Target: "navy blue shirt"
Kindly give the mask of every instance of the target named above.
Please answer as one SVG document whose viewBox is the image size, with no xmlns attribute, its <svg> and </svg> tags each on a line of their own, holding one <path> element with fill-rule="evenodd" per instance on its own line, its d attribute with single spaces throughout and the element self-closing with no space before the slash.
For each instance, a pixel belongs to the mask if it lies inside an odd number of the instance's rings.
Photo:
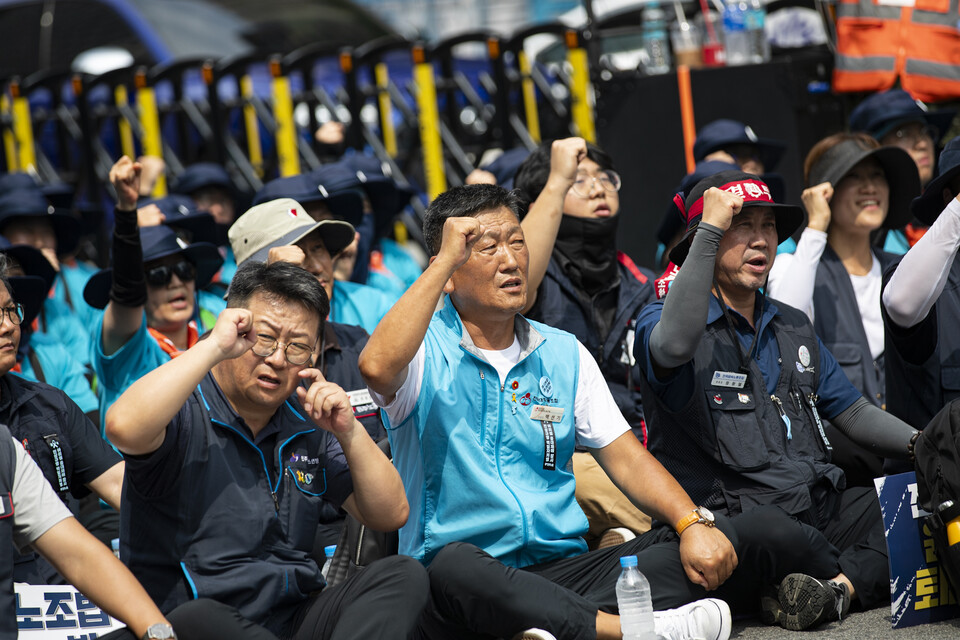
<svg viewBox="0 0 960 640">
<path fill-rule="evenodd" d="M 645 374 L 653 390 L 671 411 L 680 411 L 696 391 L 696 378 L 692 360 L 677 368 L 665 380 L 658 379 L 654 372 L 649 347 L 650 334 L 661 318 L 664 301 L 658 300 L 646 306 L 638 315 L 634 353 L 638 365 Z M 768 393 L 774 394 L 782 366 L 797 366 L 799 354 L 788 354 L 783 358 L 770 323 L 779 312 L 776 305 L 758 292 L 759 319 L 756 323 L 759 333 L 753 356 L 762 374 Z M 820 398 L 817 408 L 826 418 L 833 419 L 863 396 L 850 382 L 831 353 L 819 340 L 820 374 L 817 393 Z M 756 332 L 743 316 L 728 307 L 744 354 L 751 348 Z M 712 294 L 706 323 L 726 322 L 720 303 Z"/>
<path fill-rule="evenodd" d="M 208 373 L 197 387 L 213 424 L 227 428 L 254 445 L 260 450 L 271 485 L 278 485 L 282 491 L 283 483 L 276 482 L 282 469 L 279 461 L 274 459 L 278 434 L 296 432 L 306 424 L 315 427 L 313 422 L 304 417 L 304 410 L 293 395 L 274 414 L 266 426 L 255 436 L 242 418 L 235 412 L 212 375 Z M 163 495 L 176 481 L 191 434 L 192 404 L 195 400 L 192 395 L 167 426 L 165 438 L 160 447 L 152 453 L 141 456 L 126 456 L 127 472 L 139 491 L 146 496 Z M 336 438 L 331 434 L 326 438 L 325 463 L 326 491 L 322 497 L 338 509 L 353 490 L 352 480 L 345 456 Z"/>
</svg>

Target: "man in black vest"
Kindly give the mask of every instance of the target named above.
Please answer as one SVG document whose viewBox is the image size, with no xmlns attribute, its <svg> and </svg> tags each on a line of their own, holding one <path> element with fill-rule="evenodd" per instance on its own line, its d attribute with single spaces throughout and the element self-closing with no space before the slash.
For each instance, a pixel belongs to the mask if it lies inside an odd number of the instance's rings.
<svg viewBox="0 0 960 640">
<path fill-rule="evenodd" d="M 687 221 L 687 237 L 671 252 L 671 261 L 682 265 L 665 300 L 646 306 L 637 320 L 636 358 L 644 372 L 644 395 L 652 451 L 698 503 L 714 511 L 756 520 L 756 527 L 742 527 L 741 545 L 773 544 L 786 539 L 782 531 L 802 529 L 807 545 L 784 544 L 774 552 L 782 560 L 795 555 L 803 572 L 784 576 L 775 597 L 762 599 L 764 620 L 800 630 L 840 617 L 855 597 L 865 609 L 890 601 L 887 556 L 879 504 L 873 488 L 847 488 L 842 470 L 830 463 L 830 446 L 822 427 L 820 412 L 853 440 L 873 451 L 891 457 L 908 458 L 917 432 L 864 399 L 849 382 L 802 312 L 764 297 L 760 291 L 772 266 L 778 243 L 793 233 L 804 220 L 800 208 L 775 203 L 766 184 L 755 175 L 729 170 L 700 181 L 681 202 Z"/>
<path fill-rule="evenodd" d="M 428 598 L 425 570 L 410 557 L 394 556 L 379 560 L 340 584 L 328 587 L 311 553 L 319 517 L 327 505 L 344 508 L 363 524 L 377 531 L 392 531 L 405 523 L 409 510 L 400 476 L 354 416 L 348 395 L 314 368 L 329 306 L 322 285 L 305 270 L 285 262 L 270 264 L 252 262 L 240 266 L 231 283 L 227 307 L 206 339 L 132 384 L 107 413 L 106 431 L 112 442 L 128 457 L 121 515 L 121 555 L 163 611 L 175 612 L 196 598 L 210 598 L 228 609 L 215 608 L 223 623 L 248 637 L 269 638 L 272 634 L 304 640 L 336 638 L 406 638 Z"/>
<path fill-rule="evenodd" d="M 960 333 L 956 325 L 960 312 L 960 262 L 956 258 L 960 244 L 960 136 L 947 143 L 940 157 L 939 175 L 930 182 L 921 196 L 913 200 L 911 207 L 914 216 L 931 227 L 899 262 L 886 271 L 882 296 L 885 331 L 887 410 L 917 428 L 923 429 L 940 409 L 960 395 Z"/>
</svg>

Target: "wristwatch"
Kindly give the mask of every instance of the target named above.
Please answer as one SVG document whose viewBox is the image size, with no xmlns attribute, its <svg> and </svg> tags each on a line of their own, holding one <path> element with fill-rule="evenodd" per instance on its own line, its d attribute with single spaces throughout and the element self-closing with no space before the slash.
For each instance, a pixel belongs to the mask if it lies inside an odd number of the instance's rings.
<svg viewBox="0 0 960 640">
<path fill-rule="evenodd" d="M 702 524 L 711 527 L 715 527 L 715 518 L 711 511 L 701 506 L 696 508 L 689 514 L 684 517 L 676 524 L 675 529 L 679 537 L 688 527 L 696 524 Z"/>
<path fill-rule="evenodd" d="M 176 640 L 176 635 L 172 626 L 165 623 L 157 623 L 157 624 L 150 625 L 140 640 Z"/>
</svg>

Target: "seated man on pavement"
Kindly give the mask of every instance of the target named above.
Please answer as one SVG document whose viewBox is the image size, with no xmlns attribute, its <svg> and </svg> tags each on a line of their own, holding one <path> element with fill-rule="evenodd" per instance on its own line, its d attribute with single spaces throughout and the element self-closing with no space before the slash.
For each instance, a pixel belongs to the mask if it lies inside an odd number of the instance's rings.
<svg viewBox="0 0 960 640">
<path fill-rule="evenodd" d="M 643 391 L 652 450 L 696 502 L 716 512 L 754 520 L 756 526 L 737 529 L 744 546 L 764 540 L 776 557 L 797 551 L 768 521 L 788 519 L 805 539 L 803 572 L 785 575 L 775 596 L 762 600 L 764 621 L 800 630 L 840 617 L 854 597 L 865 609 L 890 602 L 887 552 L 879 504 L 873 487 L 846 488 L 843 472 L 833 464 L 819 412 L 854 441 L 878 454 L 902 458 L 911 455 L 916 431 L 863 398 L 844 375 L 836 361 L 820 341 L 804 312 L 764 297 L 761 291 L 775 257 L 777 244 L 802 225 L 803 213 L 799 207 L 774 203 L 767 186 L 755 175 L 730 170 L 702 179 L 681 202 L 688 221 L 686 238 L 671 252 L 671 260 L 681 266 L 666 298 L 647 306 L 638 317 L 635 355 L 644 372 Z"/>
<path fill-rule="evenodd" d="M 255 630 L 290 638 L 404 638 L 413 627 L 427 599 L 426 578 L 421 565 L 401 555 L 379 560 L 342 583 L 327 589 L 319 567 L 309 555 L 323 504 L 341 505 L 362 523 L 375 530 L 392 531 L 405 523 L 409 511 L 399 474 L 355 418 L 346 393 L 314 368 L 328 307 L 325 291 L 309 273 L 291 264 L 251 262 L 240 266 L 232 281 L 227 306 L 211 333 L 184 353 L 136 381 L 115 403 L 107 415 L 107 436 L 128 457 L 121 523 L 121 555 L 164 612 L 173 612 L 199 596 L 225 605 L 212 611 L 225 626 L 258 636 Z"/>
<path fill-rule="evenodd" d="M 77 501 L 93 493 L 94 499 L 83 513 L 85 524 L 96 530 L 97 535 L 106 545 L 117 535 L 118 521 L 115 512 L 100 514 L 95 497 L 99 497 L 115 509 L 119 509 L 123 472 L 123 460 L 100 436 L 99 429 L 63 391 L 47 384 L 28 380 L 11 373 L 15 365 L 21 334 L 21 325 L 36 317 L 47 290 L 46 284 L 41 278 L 28 276 L 5 276 L 8 258 L 0 253 L 0 423 L 7 426 L 10 432 L 39 466 L 45 478 L 62 501 L 80 512 Z M 15 558 L 14 577 L 16 581 L 37 584 L 61 584 L 62 579 L 53 568 L 34 553 L 29 552 Z"/>
<path fill-rule="evenodd" d="M 173 628 L 128 570 L 107 548 L 87 532 L 73 517 L 44 478 L 40 470 L 15 437 L 0 423 L 0 548 L 0 637 L 15 638 L 18 633 L 18 609 L 14 586 L 14 560 L 17 550 L 39 552 L 79 590 L 110 615 L 125 623 L 136 637 L 176 640 Z"/>
<path fill-rule="evenodd" d="M 737 565 L 734 529 L 728 520 L 694 512 L 696 505 L 632 434 L 605 385 L 595 360 L 572 335 L 518 316 L 527 301 L 528 255 L 516 196 L 496 185 L 480 184 L 452 188 L 428 207 L 424 227 L 432 262 L 378 326 L 361 355 L 360 366 L 376 401 L 387 410 L 392 451 L 411 502 L 411 516 L 400 532 L 400 552 L 427 563 L 434 597 L 419 631 L 425 636 L 510 637 L 534 626 L 561 638 L 621 638 L 615 591 L 620 555 L 638 555 L 640 570 L 650 579 L 654 609 L 662 610 L 696 600 L 724 583 Z M 588 553 L 583 537 L 588 523 L 574 497 L 575 481 L 569 465 L 576 443 L 586 444 L 620 489 L 640 507 L 665 522 L 682 524 L 682 539 L 666 526 L 624 544 Z M 658 616 L 657 631 L 671 638 L 687 637 L 680 628 L 711 638 L 726 638 L 730 631 L 730 609 L 720 600 L 705 600 Z"/>
<path fill-rule="evenodd" d="M 543 251 L 548 262 L 540 285 L 530 290 L 524 316 L 574 334 L 595 359 L 618 408 L 641 443 L 646 441 L 642 401 L 636 381 L 641 375 L 632 358 L 633 322 L 642 307 L 654 299 L 653 273 L 638 268 L 628 256 L 616 249 L 621 207 L 619 196 L 620 180 L 609 154 L 577 137 L 540 145 L 521 164 L 514 179 L 517 187 L 531 202 L 538 200 L 538 207 L 524 219 L 528 226 L 536 215 L 545 222 L 536 234 L 528 232 L 532 265 Z M 590 521 L 588 543 L 592 547 L 625 541 L 650 528 L 650 517 L 640 511 L 613 485 L 586 449 L 579 447 L 572 460 L 577 482 L 577 499 Z"/>
</svg>

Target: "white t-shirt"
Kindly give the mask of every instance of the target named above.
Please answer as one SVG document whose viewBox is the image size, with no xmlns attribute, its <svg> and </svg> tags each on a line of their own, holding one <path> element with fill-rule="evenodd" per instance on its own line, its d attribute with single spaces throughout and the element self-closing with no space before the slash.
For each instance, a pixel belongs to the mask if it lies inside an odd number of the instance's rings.
<svg viewBox="0 0 960 640">
<path fill-rule="evenodd" d="M 574 405 L 575 427 L 578 444 L 591 448 L 603 448 L 629 430 L 629 426 L 616 404 L 595 361 L 583 345 L 578 342 L 579 368 L 577 392 Z M 425 348 L 422 342 L 417 352 L 407 367 L 405 380 L 397 392 L 392 402 L 387 403 L 384 398 L 371 389 L 370 393 L 376 404 L 385 409 L 392 425 L 399 425 L 413 410 L 421 389 L 425 356 Z M 498 351 L 481 350 L 492 366 L 498 370 L 502 386 L 510 368 L 518 362 L 521 351 L 517 337 L 509 348 Z"/>
<path fill-rule="evenodd" d="M 42 472 L 20 443 L 14 438 L 17 455 L 12 495 L 14 514 L 13 541 L 16 547 L 22 552 L 54 525 L 72 515 L 48 483 Z"/>
<path fill-rule="evenodd" d="M 881 311 L 881 293 L 882 275 L 880 262 L 874 258 L 869 273 L 863 276 L 849 275 L 854 290 L 861 318 L 872 356 L 875 360 L 884 352 L 884 326 Z"/>
</svg>

